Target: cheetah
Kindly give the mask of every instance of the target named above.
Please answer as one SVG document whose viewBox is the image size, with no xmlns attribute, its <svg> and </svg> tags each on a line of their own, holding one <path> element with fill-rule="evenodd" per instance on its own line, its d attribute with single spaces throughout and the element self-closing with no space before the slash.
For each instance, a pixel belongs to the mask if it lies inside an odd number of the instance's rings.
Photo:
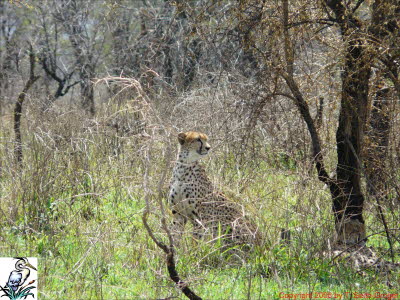
<svg viewBox="0 0 400 300">
<path fill-rule="evenodd" d="M 197 132 L 190 131 L 179 133 L 178 138 L 180 149 L 176 163 L 173 170 L 173 174 L 170 186 L 169 198 L 169 202 L 174 219 L 173 226 L 175 233 L 181 234 L 188 220 L 194 227 L 193 236 L 198 239 L 208 235 L 213 239 L 221 238 L 229 244 L 239 245 L 244 244 L 253 245 L 259 238 L 259 234 L 254 224 L 250 223 L 244 215 L 243 209 L 237 204 L 227 199 L 225 195 L 216 190 L 206 173 L 204 167 L 198 162 L 201 158 L 207 155 L 211 147 L 207 141 L 208 139 L 207 135 Z"/>
</svg>

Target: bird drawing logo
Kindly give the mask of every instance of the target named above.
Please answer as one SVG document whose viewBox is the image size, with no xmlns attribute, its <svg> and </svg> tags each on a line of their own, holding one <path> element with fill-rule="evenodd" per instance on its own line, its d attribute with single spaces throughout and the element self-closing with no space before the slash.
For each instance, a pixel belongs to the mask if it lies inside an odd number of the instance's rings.
<svg viewBox="0 0 400 300">
<path fill-rule="evenodd" d="M 9 275 L 8 280 L 4 286 L 0 285 L 0 292 L 2 291 L 4 294 L 0 297 L 7 296 L 10 300 L 25 299 L 29 296 L 35 297 L 31 290 L 37 287 L 32 285 L 35 283 L 35 280 L 31 280 L 30 276 L 31 274 L 31 270 L 38 270 L 30 263 L 26 257 L 16 257 L 15 270 L 11 271 Z"/>
</svg>

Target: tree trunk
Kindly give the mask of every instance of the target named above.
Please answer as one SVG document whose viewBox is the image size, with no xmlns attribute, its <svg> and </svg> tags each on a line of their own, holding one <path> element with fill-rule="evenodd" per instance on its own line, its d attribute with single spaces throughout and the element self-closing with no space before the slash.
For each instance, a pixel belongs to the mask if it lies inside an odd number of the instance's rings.
<svg viewBox="0 0 400 300">
<path fill-rule="evenodd" d="M 369 50 L 371 46 L 362 32 L 360 21 L 345 9 L 341 1 L 327 1 L 327 4 L 335 14 L 340 27 L 342 38 L 346 46 L 344 69 L 342 75 L 342 94 L 338 128 L 336 133 L 337 153 L 338 162 L 336 171 L 337 175 L 337 182 L 340 189 L 339 196 L 333 199 L 333 209 L 338 243 L 351 244 L 357 243 L 365 239 L 365 228 L 363 216 L 363 209 L 364 197 L 361 187 L 361 168 L 363 139 L 368 112 L 368 104 L 369 82 L 371 71 L 371 62 L 373 55 Z"/>
<path fill-rule="evenodd" d="M 325 168 L 323 155 L 321 151 L 320 139 L 314 122 L 311 117 L 308 105 L 294 79 L 294 52 L 289 33 L 288 18 L 288 0 L 283 0 L 283 19 L 285 46 L 286 70 L 282 75 L 293 95 L 294 101 L 307 125 L 311 138 L 314 161 L 320 180 L 329 186 L 333 202 L 333 211 L 338 243 L 351 244 L 357 243 L 365 239 L 365 229 L 364 220 L 362 215 L 364 198 L 361 189 L 361 162 L 360 164 L 363 135 L 368 109 L 368 83 L 370 75 L 370 67 L 368 54 L 364 47 L 362 39 L 356 28 L 348 29 L 346 22 L 341 24 L 342 35 L 345 42 L 349 40 L 346 51 L 344 70 L 342 76 L 342 93 L 340 114 L 336 137 L 337 141 L 337 153 L 338 159 L 336 179 L 330 178 Z M 338 14 L 342 12 L 342 7 L 333 6 L 338 10 Z"/>
<path fill-rule="evenodd" d="M 390 88 L 382 88 L 377 91 L 374 101 L 373 101 L 367 136 L 365 156 L 365 172 L 371 184 L 368 185 L 368 193 L 372 196 L 376 197 L 377 196 L 384 197 L 386 188 L 385 189 L 387 179 L 385 175 L 386 171 L 386 164 L 387 152 L 389 144 L 390 122 L 389 109 L 389 104 Z"/>
<path fill-rule="evenodd" d="M 396 22 L 400 16 L 400 3 L 396 0 L 378 0 L 373 3 L 373 10 L 370 31 L 373 36 L 386 51 L 383 57 L 384 64 L 380 66 L 383 78 L 379 78 L 377 89 L 372 105 L 369 127 L 367 135 L 365 170 L 369 183 L 367 186 L 369 194 L 378 200 L 386 198 L 387 188 L 387 170 L 386 162 L 389 144 L 390 122 L 391 124 L 390 103 L 389 98 L 393 97 L 393 93 L 396 89 L 396 83 L 398 76 L 398 68 L 396 65 L 397 48 L 399 33 L 399 27 Z M 384 87 L 386 81 L 392 81 L 395 88 Z M 399 89 L 396 93 L 400 96 Z"/>
<path fill-rule="evenodd" d="M 15 105 L 14 112 L 14 122 L 15 144 L 14 152 L 18 164 L 21 165 L 23 157 L 22 146 L 22 139 L 20 127 L 21 122 L 22 110 L 22 106 L 25 99 L 26 94 L 31 87 L 39 77 L 34 75 L 35 61 L 35 56 L 33 52 L 32 46 L 30 46 L 30 51 L 29 55 L 30 63 L 30 76 L 24 87 L 22 92 L 19 95 Z"/>
<path fill-rule="evenodd" d="M 361 46 L 349 45 L 345 68 L 342 79 L 342 95 L 338 129 L 336 135 L 338 161 L 336 170 L 337 176 L 337 181 L 341 190 L 340 196 L 333 200 L 333 210 L 335 218 L 335 224 L 339 242 L 347 244 L 357 243 L 365 238 L 365 231 L 364 220 L 362 215 L 363 209 L 364 197 L 361 188 L 361 154 L 365 125 L 367 118 L 368 96 L 368 83 L 370 75 L 370 69 L 369 64 L 365 61 L 366 55 Z"/>
<path fill-rule="evenodd" d="M 392 261 L 394 261 L 393 244 L 382 206 L 382 201 L 387 202 L 388 187 L 387 186 L 387 171 L 386 164 L 389 142 L 390 126 L 389 99 L 391 92 L 391 88 L 382 88 L 377 91 L 374 101 L 373 101 L 369 125 L 370 127 L 367 133 L 368 138 L 366 143 L 365 160 L 365 174 L 367 181 L 367 189 L 369 194 L 376 199 L 378 212 L 384 226 L 391 253 Z"/>
<path fill-rule="evenodd" d="M 83 75 L 81 77 L 82 80 L 80 84 L 81 89 L 82 105 L 82 106 L 86 112 L 89 112 L 91 116 L 95 116 L 94 91 L 93 84 L 91 80 L 92 77 Z"/>
</svg>

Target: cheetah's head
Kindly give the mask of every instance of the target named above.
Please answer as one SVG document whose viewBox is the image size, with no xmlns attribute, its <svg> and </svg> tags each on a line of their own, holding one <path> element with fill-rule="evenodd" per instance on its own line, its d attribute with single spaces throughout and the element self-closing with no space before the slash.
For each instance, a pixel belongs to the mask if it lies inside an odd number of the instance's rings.
<svg viewBox="0 0 400 300">
<path fill-rule="evenodd" d="M 208 139 L 207 135 L 199 132 L 188 131 L 190 132 L 183 132 L 178 134 L 178 140 L 180 144 L 181 149 L 180 150 L 180 159 L 185 161 L 186 163 L 190 163 L 194 162 L 198 160 L 202 157 L 208 154 L 209 149 L 211 148 L 207 141 Z"/>
</svg>

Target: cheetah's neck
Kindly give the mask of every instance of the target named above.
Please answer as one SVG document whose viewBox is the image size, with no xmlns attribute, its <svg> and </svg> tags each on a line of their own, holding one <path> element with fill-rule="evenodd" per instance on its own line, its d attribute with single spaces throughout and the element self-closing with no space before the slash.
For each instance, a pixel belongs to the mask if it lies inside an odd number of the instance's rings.
<svg viewBox="0 0 400 300">
<path fill-rule="evenodd" d="M 197 161 L 190 163 L 188 163 L 179 159 L 180 158 L 179 156 L 174 167 L 173 174 L 173 181 L 187 182 L 201 180 L 204 184 L 208 184 L 211 185 L 211 182 L 206 174 L 204 167 Z"/>
</svg>

